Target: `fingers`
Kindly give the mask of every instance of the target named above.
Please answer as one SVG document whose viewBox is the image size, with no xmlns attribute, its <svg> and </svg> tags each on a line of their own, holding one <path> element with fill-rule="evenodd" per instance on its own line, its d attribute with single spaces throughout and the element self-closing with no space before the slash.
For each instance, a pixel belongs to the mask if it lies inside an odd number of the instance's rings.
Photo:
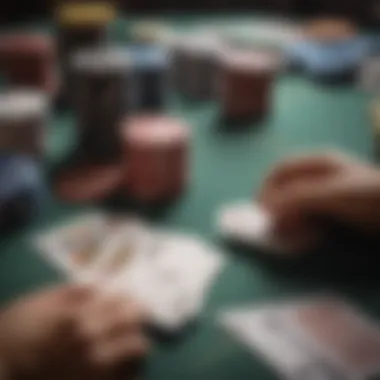
<svg viewBox="0 0 380 380">
<path fill-rule="evenodd" d="M 270 174 L 265 181 L 259 196 L 261 203 L 265 206 L 270 209 L 274 206 L 271 204 L 275 201 L 277 196 L 282 192 L 283 188 L 290 185 L 295 181 L 301 181 L 307 179 L 313 179 L 322 178 L 340 168 L 347 160 L 344 155 L 333 153 L 328 153 L 314 156 L 290 158 L 276 167 Z"/>
<path fill-rule="evenodd" d="M 143 332 L 143 327 L 146 317 L 146 311 L 136 302 L 123 296 L 100 293 L 83 307 L 80 312 L 79 319 L 79 330 L 86 347 L 87 356 L 89 360 L 95 367 L 99 367 L 103 370 L 126 361 L 130 361 L 145 355 L 149 347 L 148 341 Z"/>
</svg>

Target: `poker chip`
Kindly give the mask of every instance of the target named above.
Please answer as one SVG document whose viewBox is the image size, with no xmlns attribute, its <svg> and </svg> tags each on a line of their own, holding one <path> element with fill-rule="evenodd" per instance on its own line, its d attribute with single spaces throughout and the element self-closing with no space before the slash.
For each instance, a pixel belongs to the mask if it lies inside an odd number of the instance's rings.
<svg viewBox="0 0 380 380">
<path fill-rule="evenodd" d="M 4 151 L 15 152 L 37 156 L 42 156 L 44 149 L 44 138 L 45 128 L 50 112 L 49 102 L 47 96 L 41 92 L 22 90 L 12 90 L 4 93 L 0 95 L 0 149 Z"/>
<path fill-rule="evenodd" d="M 301 69 L 313 78 L 318 79 L 334 79 L 345 78 L 352 79 L 355 73 L 360 66 L 362 61 L 370 54 L 373 46 L 371 39 L 366 37 L 359 37 L 354 39 L 327 43 L 302 41 L 288 47 L 285 52 L 287 62 L 293 67 L 297 67 Z"/>
<path fill-rule="evenodd" d="M 131 197 L 141 202 L 157 202 L 166 201 L 175 198 L 183 191 L 187 184 L 188 178 L 189 141 L 190 135 L 188 127 L 180 120 L 167 116 L 146 115 L 130 117 L 123 121 L 122 137 L 125 145 L 125 153 L 128 164 L 128 175 L 124 182 L 125 188 Z"/>
<path fill-rule="evenodd" d="M 72 68 L 75 81 L 73 99 L 73 103 L 77 116 L 80 145 L 83 156 L 98 162 L 111 161 L 119 157 L 121 152 L 121 145 L 119 134 L 120 120 L 126 112 L 134 107 L 134 102 L 135 93 L 130 73 L 131 67 L 131 60 L 124 50 L 108 48 L 83 49 L 73 57 Z"/>
<path fill-rule="evenodd" d="M 37 216 L 43 205 L 46 199 L 46 188 L 41 169 L 40 164 L 26 156 L 1 153 L 0 156 L 0 229 L 17 227 L 30 221 Z"/>
<path fill-rule="evenodd" d="M 126 49 L 131 56 L 132 66 L 132 77 L 135 96 L 134 110 L 137 112 L 156 111 L 165 108 L 169 87 L 169 74 L 170 62 L 168 50 L 159 46 L 150 45 L 142 46 L 134 45 Z"/>
<path fill-rule="evenodd" d="M 171 50 L 171 55 L 173 70 L 173 81 L 175 86 L 179 93 L 193 100 L 207 100 L 215 98 L 216 88 L 218 81 L 220 55 L 221 53 L 221 42 L 215 36 L 209 35 L 202 36 L 196 35 L 181 39 L 172 43 Z"/>
<path fill-rule="evenodd" d="M 304 26 L 303 31 L 304 37 L 312 41 L 316 41 L 326 43 L 334 42 L 351 39 L 357 36 L 357 28 L 355 24 L 348 20 L 343 18 L 342 19 L 336 18 L 323 18 L 317 19 L 311 21 Z"/>
<path fill-rule="evenodd" d="M 266 51 L 240 50 L 233 50 L 231 49 L 224 54 L 221 63 L 221 72 L 219 94 L 219 101 L 221 105 L 221 109 L 222 119 L 231 120 L 250 120 L 265 116 L 269 112 L 271 101 L 271 91 L 274 81 L 276 73 L 281 65 L 281 61 L 277 55 Z"/>
<path fill-rule="evenodd" d="M 60 199 L 69 202 L 83 202 L 98 201 L 106 198 L 116 191 L 120 184 L 123 177 L 125 177 L 125 170 L 123 165 L 119 164 L 101 165 L 83 164 L 75 167 L 66 169 L 58 175 L 54 185 L 55 192 Z"/>
<path fill-rule="evenodd" d="M 116 18 L 116 8 L 109 2 L 95 1 L 89 2 L 65 2 L 56 8 L 55 18 L 58 24 L 68 26 L 92 26 L 105 25 Z"/>
<path fill-rule="evenodd" d="M 12 86 L 17 86 L 28 87 L 46 92 L 54 96 L 58 90 L 58 76 L 55 68 L 56 62 L 56 51 L 54 42 L 50 37 L 40 34 L 13 34 L 3 35 L 0 39 L 0 66 L 5 76 L 8 83 Z"/>
</svg>

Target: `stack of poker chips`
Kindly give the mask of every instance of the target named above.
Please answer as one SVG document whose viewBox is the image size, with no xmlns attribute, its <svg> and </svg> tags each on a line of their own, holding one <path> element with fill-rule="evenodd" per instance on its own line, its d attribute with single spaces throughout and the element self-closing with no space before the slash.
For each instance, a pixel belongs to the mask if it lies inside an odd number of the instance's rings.
<svg viewBox="0 0 380 380">
<path fill-rule="evenodd" d="M 41 158 L 44 152 L 44 136 L 46 123 L 49 115 L 49 108 L 48 95 L 30 90 L 12 90 L 0 95 L 0 217 L 0 229 L 15 227 L 28 221 L 35 216 L 41 207 L 46 197 L 41 165 Z"/>
<path fill-rule="evenodd" d="M 221 50 L 221 45 L 219 39 L 211 34 L 204 36 L 195 36 L 184 38 L 179 38 L 171 42 L 171 54 L 173 74 L 173 80 L 176 88 L 180 94 L 192 100 L 209 100 L 215 98 L 219 69 L 219 62 Z"/>
<path fill-rule="evenodd" d="M 128 168 L 123 184 L 125 190 L 131 198 L 139 202 L 150 203 L 159 203 L 173 199 L 183 192 L 188 182 L 188 173 L 190 138 L 190 131 L 187 125 L 180 120 L 167 116 L 134 116 L 124 120 L 122 124 L 122 137 L 125 150 L 126 163 Z"/>
<path fill-rule="evenodd" d="M 77 118 L 81 153 L 85 158 L 94 162 L 106 162 L 113 161 L 120 156 L 121 146 L 119 135 L 119 124 L 122 117 L 134 107 L 135 99 L 135 91 L 131 77 L 131 60 L 126 51 L 115 48 L 96 48 L 82 50 L 75 55 L 72 62 L 73 77 L 76 81 L 73 85 L 73 102 Z"/>
<path fill-rule="evenodd" d="M 90 2 L 72 2 L 68 1 L 61 4 L 57 7 L 55 16 L 57 27 L 57 36 L 58 50 L 60 62 L 61 74 L 66 87 L 63 90 L 63 99 L 66 99 L 70 104 L 70 88 L 72 81 L 70 74 L 70 64 L 73 55 L 79 50 L 83 48 L 98 46 L 104 44 L 107 38 L 107 26 L 116 16 L 116 11 L 113 3 L 100 1 Z"/>
<path fill-rule="evenodd" d="M 279 68 L 280 61 L 277 55 L 266 51 L 257 51 L 231 50 L 223 54 L 221 65 L 221 72 L 219 92 L 219 98 L 221 109 L 221 118 L 226 121 L 232 121 L 243 122 L 263 118 L 270 111 L 272 90 L 276 73 Z"/>
<path fill-rule="evenodd" d="M 57 93 L 59 85 L 56 69 L 56 51 L 54 42 L 50 37 L 39 34 L 11 34 L 5 35 L 0 38 L 0 68 L 7 81 L 10 86 L 19 86 L 39 90 L 53 96 Z"/>
<path fill-rule="evenodd" d="M 44 138 L 46 126 L 50 113 L 47 96 L 40 92 L 25 90 L 11 90 L 0 95 L 0 150 L 4 152 L 17 153 L 37 157 L 42 157 L 44 152 Z"/>
</svg>

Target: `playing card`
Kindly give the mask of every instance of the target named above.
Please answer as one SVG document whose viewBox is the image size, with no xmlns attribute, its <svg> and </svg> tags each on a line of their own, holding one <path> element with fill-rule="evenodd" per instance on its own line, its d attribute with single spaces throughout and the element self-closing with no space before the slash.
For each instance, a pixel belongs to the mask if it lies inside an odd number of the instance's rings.
<svg viewBox="0 0 380 380">
<path fill-rule="evenodd" d="M 246 245 L 260 247 L 278 253 L 286 251 L 286 247 L 280 243 L 273 233 L 273 220 L 270 214 L 259 205 L 248 201 L 244 201 L 224 206 L 217 214 L 217 226 L 220 233 L 229 240 L 238 242 Z"/>
<path fill-rule="evenodd" d="M 131 265 L 114 279 L 113 284 L 114 288 L 124 289 L 142 302 L 150 312 L 153 322 L 160 327 L 167 330 L 177 330 L 185 325 L 199 313 L 204 305 L 209 287 L 221 269 L 224 261 L 222 257 L 211 249 L 202 241 L 194 237 L 180 234 L 169 233 L 165 231 L 154 231 L 145 243 L 145 249 L 140 251 Z"/>
<path fill-rule="evenodd" d="M 306 302 L 302 302 L 297 305 L 288 311 L 293 331 L 297 330 L 298 334 L 314 348 L 319 355 L 332 363 L 337 367 L 343 368 L 357 377 L 362 378 L 366 378 L 380 374 L 380 326 L 360 312 L 348 303 L 336 297 L 322 297 L 322 298 Z"/>
<path fill-rule="evenodd" d="M 90 266 L 96 259 L 100 253 L 100 250 L 104 241 L 105 234 L 104 225 L 104 215 L 94 213 L 75 218 L 59 226 L 37 235 L 36 243 L 41 253 L 59 269 L 63 271 L 70 276 L 72 276 Z"/>
<path fill-rule="evenodd" d="M 220 322 L 242 342 L 260 354 L 282 374 L 288 379 L 365 379 L 380 373 L 380 331 L 378 326 L 362 315 L 347 303 L 336 297 L 316 297 L 310 300 L 305 300 L 260 307 L 248 308 L 221 313 Z"/>
</svg>

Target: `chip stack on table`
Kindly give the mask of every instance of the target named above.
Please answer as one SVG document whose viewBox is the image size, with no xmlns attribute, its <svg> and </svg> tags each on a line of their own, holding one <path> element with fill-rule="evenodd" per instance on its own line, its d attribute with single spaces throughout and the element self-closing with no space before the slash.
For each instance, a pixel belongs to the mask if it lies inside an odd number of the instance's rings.
<svg viewBox="0 0 380 380">
<path fill-rule="evenodd" d="M 127 111 L 133 107 L 135 92 L 131 78 L 131 60 L 125 49 L 111 48 L 103 48 L 85 49 L 79 52 L 74 56 L 72 64 L 73 74 L 75 78 L 73 100 L 76 113 L 80 139 L 80 152 L 82 156 L 89 160 L 102 163 L 112 161 L 119 158 L 121 153 L 121 145 L 119 133 L 120 121 Z"/>
<path fill-rule="evenodd" d="M 165 108 L 169 87 L 169 72 L 170 64 L 168 51 L 163 47 L 156 45 L 146 45 L 142 46 L 134 45 L 127 49 L 131 56 L 133 71 L 132 78 L 134 83 L 133 86 L 135 93 L 135 98 L 134 111 L 157 111 Z"/>
<path fill-rule="evenodd" d="M 220 55 L 221 51 L 221 44 L 218 38 L 212 35 L 206 35 L 202 36 L 184 36 L 171 43 L 171 55 L 173 70 L 173 76 L 174 84 L 179 93 L 192 100 L 209 100 L 215 98 L 218 81 Z"/>
<path fill-rule="evenodd" d="M 70 87 L 70 62 L 74 53 L 81 48 L 96 46 L 100 45 L 106 42 L 107 32 L 107 26 L 116 16 L 116 11 L 114 5 L 109 2 L 96 1 L 92 2 L 69 1 L 61 4 L 57 7 L 55 16 L 58 30 L 57 29 L 58 49 L 63 80 L 67 84 L 63 96 L 65 99 L 69 96 L 68 92 Z"/>
<path fill-rule="evenodd" d="M 264 117 L 270 111 L 271 103 L 271 94 L 276 74 L 281 62 L 277 55 L 267 51 L 231 50 L 225 52 L 222 58 L 220 84 L 218 97 L 220 102 L 222 120 L 229 121 L 242 121 L 242 122 L 254 120 Z"/>
<path fill-rule="evenodd" d="M 38 157 L 42 157 L 44 152 L 44 139 L 45 127 L 50 113 L 49 104 L 47 96 L 40 92 L 25 90 L 11 90 L 0 95 L 0 150 L 14 153 L 18 153 Z"/>
<path fill-rule="evenodd" d="M 56 69 L 56 54 L 54 42 L 50 37 L 39 34 L 23 34 L 11 34 L 5 35 L 0 38 L 0 68 L 6 79 L 9 85 L 27 87 L 45 92 L 53 96 L 57 93 L 59 84 Z"/>
<path fill-rule="evenodd" d="M 126 192 L 134 199 L 140 202 L 153 203 L 165 202 L 177 197 L 185 188 L 187 184 L 189 171 L 188 165 L 190 142 L 190 131 L 183 121 L 167 116 L 147 116 L 128 117 L 123 123 L 123 139 L 125 146 L 126 157 L 128 170 L 125 185 Z"/>
</svg>

